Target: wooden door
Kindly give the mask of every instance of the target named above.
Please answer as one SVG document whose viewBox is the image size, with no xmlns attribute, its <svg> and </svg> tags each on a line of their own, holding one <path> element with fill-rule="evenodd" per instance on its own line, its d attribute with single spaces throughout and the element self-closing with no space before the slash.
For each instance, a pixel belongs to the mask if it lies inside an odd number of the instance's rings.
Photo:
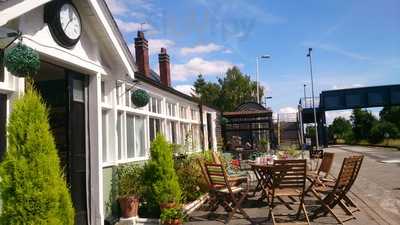
<svg viewBox="0 0 400 225">
<path fill-rule="evenodd" d="M 6 145 L 7 141 L 6 136 L 6 125 L 7 119 L 6 121 L 7 115 L 7 95 L 3 94 L 0 94 L 0 161 L 2 160 L 6 151 Z"/>
<path fill-rule="evenodd" d="M 86 153 L 86 131 L 85 110 L 86 109 L 85 102 L 86 97 L 85 94 L 85 88 L 87 85 L 86 77 L 78 73 L 71 71 L 67 71 L 68 89 L 68 95 L 69 99 L 68 108 L 68 136 L 69 150 L 68 180 L 71 187 L 71 193 L 76 215 L 76 225 L 88 225 L 87 204 L 87 169 L 86 162 L 87 164 Z"/>
</svg>

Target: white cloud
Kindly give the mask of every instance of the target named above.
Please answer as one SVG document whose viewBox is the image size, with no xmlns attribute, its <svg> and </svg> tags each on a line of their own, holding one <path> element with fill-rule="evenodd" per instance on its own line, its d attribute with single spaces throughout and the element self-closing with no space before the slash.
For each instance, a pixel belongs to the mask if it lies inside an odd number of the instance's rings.
<svg viewBox="0 0 400 225">
<path fill-rule="evenodd" d="M 154 55 L 159 53 L 162 47 L 167 48 L 167 49 L 175 45 L 175 42 L 171 40 L 165 39 L 149 39 L 148 41 L 149 53 L 150 55 Z M 133 43 L 129 45 L 130 50 L 134 53 L 135 52 L 135 48 L 134 43 Z"/>
<path fill-rule="evenodd" d="M 332 89 L 342 89 L 355 88 L 362 87 L 365 85 L 357 84 L 354 84 L 350 85 L 333 85 Z"/>
<path fill-rule="evenodd" d="M 215 44 L 216 43 L 211 43 L 204 45 L 200 45 L 192 47 L 185 47 L 180 50 L 180 52 L 182 55 L 195 54 L 209 53 L 223 50 L 224 48 L 223 46 Z"/>
<path fill-rule="evenodd" d="M 146 32 L 150 32 L 153 33 L 155 32 L 155 28 L 151 25 L 147 23 L 141 24 L 142 23 L 132 22 L 127 22 L 119 19 L 115 19 L 116 23 L 117 23 L 120 30 L 127 33 L 134 32 L 138 31 L 140 29 Z"/>
<path fill-rule="evenodd" d="M 150 55 L 154 54 L 158 54 L 160 51 L 162 47 L 167 48 L 167 49 L 175 45 L 175 42 L 171 40 L 167 39 L 149 39 L 148 41 L 149 47 L 149 51 Z"/>
<path fill-rule="evenodd" d="M 228 54 L 234 53 L 231 51 L 233 50 L 228 49 L 227 49 L 222 52 Z"/>
<path fill-rule="evenodd" d="M 173 88 L 181 92 L 190 96 L 193 94 L 194 94 L 194 89 L 193 85 L 177 85 Z"/>
<path fill-rule="evenodd" d="M 172 74 L 171 76 L 173 80 L 186 80 L 190 77 L 194 77 L 198 75 L 198 74 L 202 74 L 206 76 L 211 75 L 217 75 L 224 74 L 227 70 L 227 69 L 231 68 L 235 65 L 229 61 L 217 60 L 209 61 L 199 57 L 191 58 L 187 63 L 183 64 L 172 64 Z"/>
<path fill-rule="evenodd" d="M 124 2 L 119 0 L 106 0 L 106 3 L 112 13 L 112 14 L 116 15 L 120 15 L 126 13 L 128 10 L 128 8 Z"/>
<path fill-rule="evenodd" d="M 279 111 L 280 114 L 286 114 L 297 113 L 297 108 L 291 107 L 283 107 L 285 108 L 280 108 Z"/>
<path fill-rule="evenodd" d="M 334 53 L 351 58 L 357 60 L 362 60 L 369 61 L 373 60 L 370 57 L 351 51 L 329 44 L 320 43 L 314 42 L 303 42 L 302 45 L 308 47 L 312 47 L 323 50 L 325 51 Z"/>
<path fill-rule="evenodd" d="M 351 113 L 352 115 L 352 110 L 340 110 L 336 111 L 327 111 L 326 114 L 326 120 L 328 125 L 332 124 L 335 118 L 340 117 L 342 117 L 346 119 L 350 119 Z"/>
</svg>

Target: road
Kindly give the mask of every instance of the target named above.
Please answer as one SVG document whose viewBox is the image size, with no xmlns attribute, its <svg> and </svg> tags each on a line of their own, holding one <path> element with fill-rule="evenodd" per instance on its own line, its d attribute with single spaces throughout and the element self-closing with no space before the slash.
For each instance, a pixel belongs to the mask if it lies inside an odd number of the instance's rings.
<svg viewBox="0 0 400 225">
<path fill-rule="evenodd" d="M 343 157 L 353 154 L 362 154 L 365 156 L 360 173 L 352 189 L 352 193 L 359 206 L 367 213 L 369 224 L 373 221 L 377 224 L 391 224 L 396 225 L 400 224 L 400 151 L 396 149 L 383 148 L 377 147 L 369 147 L 353 146 L 337 145 L 324 149 L 327 151 L 336 153 L 333 174 L 338 174 Z"/>
</svg>

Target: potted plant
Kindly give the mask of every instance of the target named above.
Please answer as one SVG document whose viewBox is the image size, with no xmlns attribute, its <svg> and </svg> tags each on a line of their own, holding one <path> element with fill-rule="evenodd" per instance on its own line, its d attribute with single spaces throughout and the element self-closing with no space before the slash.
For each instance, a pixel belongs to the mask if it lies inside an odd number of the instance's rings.
<svg viewBox="0 0 400 225">
<path fill-rule="evenodd" d="M 167 208 L 175 207 L 180 204 L 182 193 L 175 170 L 174 165 L 172 147 L 167 141 L 163 135 L 158 134 L 151 144 L 151 159 L 147 161 L 144 167 L 144 173 L 143 177 L 144 189 L 143 195 L 145 204 L 148 212 L 151 212 L 154 216 L 158 217 L 163 210 Z"/>
<path fill-rule="evenodd" d="M 160 217 L 161 224 L 166 225 L 179 225 L 183 224 L 185 218 L 185 214 L 183 212 L 180 208 L 171 208 L 167 209 L 164 209 L 161 214 Z"/>
<path fill-rule="evenodd" d="M 141 193 L 141 189 L 142 185 L 141 186 L 140 178 L 142 174 L 142 168 L 137 165 L 131 164 L 133 165 L 126 165 L 118 168 L 117 173 L 118 197 L 118 201 L 121 209 L 121 213 L 123 218 L 128 218 L 137 216 L 138 213 L 139 199 Z"/>
</svg>

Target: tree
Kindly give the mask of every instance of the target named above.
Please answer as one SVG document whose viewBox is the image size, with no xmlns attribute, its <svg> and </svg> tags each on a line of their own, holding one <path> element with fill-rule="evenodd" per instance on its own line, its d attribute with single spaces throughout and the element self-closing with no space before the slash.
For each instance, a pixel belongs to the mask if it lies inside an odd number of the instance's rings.
<svg viewBox="0 0 400 225">
<path fill-rule="evenodd" d="M 379 122 L 378 121 L 372 114 L 371 112 L 364 109 L 354 109 L 352 114 L 351 116 L 351 120 L 353 128 L 354 137 L 356 140 L 369 139 L 370 133 L 371 130 L 375 123 Z"/>
<path fill-rule="evenodd" d="M 194 84 L 196 94 L 201 98 L 202 102 L 208 105 L 213 106 L 217 108 L 222 111 L 233 111 L 236 107 L 242 103 L 250 101 L 257 101 L 256 95 L 257 83 L 251 80 L 249 76 L 242 73 L 236 66 L 227 70 L 225 78 L 219 78 L 217 83 L 209 82 L 205 81 L 202 75 L 199 75 L 197 79 Z M 260 87 L 259 95 L 261 100 L 264 91 L 263 87 Z"/>
<path fill-rule="evenodd" d="M 377 123 L 372 127 L 369 140 L 372 143 L 378 143 L 382 141 L 386 138 L 398 138 L 399 136 L 399 130 L 396 126 L 396 125 L 390 122 L 386 121 L 379 121 L 381 122 Z"/>
<path fill-rule="evenodd" d="M 346 139 L 352 132 L 352 126 L 350 121 L 342 117 L 338 117 L 336 118 L 335 118 L 332 124 L 328 127 L 329 136 L 334 139 Z"/>
<path fill-rule="evenodd" d="M 400 106 L 392 106 L 390 107 L 385 107 L 381 110 L 379 114 L 382 121 L 385 121 L 393 123 L 397 128 L 398 129 L 400 129 Z"/>
<path fill-rule="evenodd" d="M 0 224 L 15 225 L 25 224 L 46 225 L 74 225 L 74 211 L 68 188 L 62 172 L 53 136 L 50 131 L 48 120 L 48 112 L 43 101 L 37 92 L 29 85 L 24 96 L 13 103 L 13 110 L 10 116 L 8 128 L 8 148 L 4 160 L 0 165 L 0 184 L 1 196 L 3 203 L 0 218 Z"/>
<path fill-rule="evenodd" d="M 197 96 L 194 97 L 200 98 L 202 102 L 213 107 L 218 108 L 219 104 L 220 96 L 221 90 L 220 92 L 220 87 L 218 84 L 210 82 L 206 82 L 201 74 L 200 74 L 194 84 L 195 92 Z"/>
</svg>

